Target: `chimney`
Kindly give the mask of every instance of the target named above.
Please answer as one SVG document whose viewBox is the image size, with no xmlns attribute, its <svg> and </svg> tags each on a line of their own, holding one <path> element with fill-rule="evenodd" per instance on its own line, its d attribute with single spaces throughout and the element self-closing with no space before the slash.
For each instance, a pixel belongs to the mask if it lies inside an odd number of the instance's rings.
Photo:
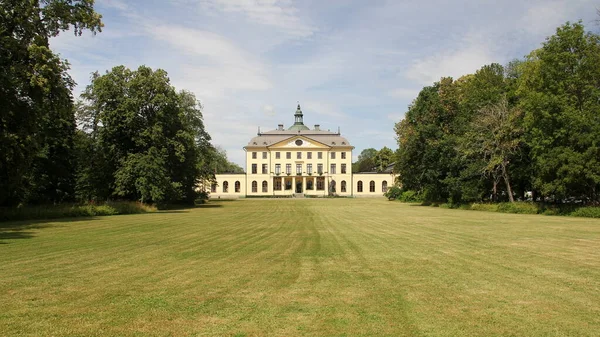
<svg viewBox="0 0 600 337">
<path fill-rule="evenodd" d="M 315 124 L 314 126 L 314 130 L 316 131 L 320 131 L 320 125 L 319 124 Z"/>
<path fill-rule="evenodd" d="M 278 124 L 278 126 L 277 130 L 281 131 L 285 130 L 283 128 L 284 125 L 282 124 Z"/>
</svg>

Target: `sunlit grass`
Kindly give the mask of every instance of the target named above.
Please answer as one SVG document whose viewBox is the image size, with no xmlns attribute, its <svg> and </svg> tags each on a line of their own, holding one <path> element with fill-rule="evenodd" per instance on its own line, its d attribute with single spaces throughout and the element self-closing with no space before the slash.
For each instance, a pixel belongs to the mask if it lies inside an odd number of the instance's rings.
<svg viewBox="0 0 600 337">
<path fill-rule="evenodd" d="M 591 219 L 508 214 L 421 207 L 378 199 L 309 199 L 301 200 L 253 200 L 213 202 L 194 209 L 154 213 L 56 221 L 0 224 L 0 336 L 119 336 L 128 335 L 187 336 L 383 336 L 595 336 L 600 330 L 600 220 Z"/>
</svg>

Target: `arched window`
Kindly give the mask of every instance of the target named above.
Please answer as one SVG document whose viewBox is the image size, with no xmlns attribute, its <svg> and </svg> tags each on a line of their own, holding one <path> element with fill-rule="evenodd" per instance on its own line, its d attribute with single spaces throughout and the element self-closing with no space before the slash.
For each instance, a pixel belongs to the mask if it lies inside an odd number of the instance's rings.
<svg viewBox="0 0 600 337">
<path fill-rule="evenodd" d="M 358 181 L 357 186 L 357 192 L 363 192 L 363 185 L 362 181 Z"/>
<path fill-rule="evenodd" d="M 268 193 L 268 185 L 267 181 L 263 181 L 262 184 L 262 192 L 266 193 L 267 191 Z"/>
<path fill-rule="evenodd" d="M 228 182 L 226 181 L 224 182 L 223 183 L 223 193 L 228 193 Z"/>
<path fill-rule="evenodd" d="M 254 181 L 252 183 L 252 191 L 253 193 L 257 193 L 257 183 L 258 182 Z"/>
<path fill-rule="evenodd" d="M 388 186 L 387 181 L 383 181 L 382 184 L 382 192 L 385 193 L 387 192 Z"/>
<path fill-rule="evenodd" d="M 343 180 L 341 182 L 341 191 L 342 193 L 346 192 L 346 182 L 347 181 Z"/>
<path fill-rule="evenodd" d="M 217 185 L 218 184 L 214 183 L 212 184 L 211 185 L 211 193 L 216 193 L 217 191 Z"/>
<path fill-rule="evenodd" d="M 235 193 L 240 193 L 240 182 L 238 181 L 236 181 L 234 187 L 235 185 Z"/>
<path fill-rule="evenodd" d="M 375 183 L 374 181 L 370 181 L 370 192 L 375 192 Z"/>
</svg>

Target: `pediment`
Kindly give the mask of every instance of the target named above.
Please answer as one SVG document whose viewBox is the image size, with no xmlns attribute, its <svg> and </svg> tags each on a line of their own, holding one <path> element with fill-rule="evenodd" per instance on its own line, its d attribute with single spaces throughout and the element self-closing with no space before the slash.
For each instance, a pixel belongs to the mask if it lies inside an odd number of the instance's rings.
<svg viewBox="0 0 600 337">
<path fill-rule="evenodd" d="M 275 149 L 279 148 L 284 149 L 315 149 L 313 148 L 322 149 L 328 149 L 331 147 L 324 144 L 304 136 L 293 136 L 289 138 L 274 144 L 268 147 L 270 149 Z"/>
</svg>

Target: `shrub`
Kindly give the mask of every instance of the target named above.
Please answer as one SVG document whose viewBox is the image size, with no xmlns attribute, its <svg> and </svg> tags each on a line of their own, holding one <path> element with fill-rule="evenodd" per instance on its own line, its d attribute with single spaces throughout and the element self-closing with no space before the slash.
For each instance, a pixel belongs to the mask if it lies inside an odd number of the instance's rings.
<svg viewBox="0 0 600 337">
<path fill-rule="evenodd" d="M 591 206 L 589 207 L 582 207 L 578 208 L 574 211 L 569 214 L 570 216 L 583 217 L 596 218 L 600 218 L 600 207 L 597 207 Z"/>
<path fill-rule="evenodd" d="M 156 207 L 138 202 L 124 201 L 113 201 L 100 204 L 91 203 L 85 204 L 66 204 L 52 205 L 24 206 L 13 208 L 5 208 L 0 210 L 0 221 L 9 221 L 39 219 L 52 219 L 74 217 L 80 217 L 103 216 L 123 214 L 137 214 L 157 211 Z"/>
<path fill-rule="evenodd" d="M 384 193 L 384 196 L 390 200 L 396 200 L 400 198 L 402 194 L 402 190 L 397 186 L 393 186 L 389 188 L 388 188 L 387 192 Z"/>
<path fill-rule="evenodd" d="M 498 212 L 508 213 L 523 214 L 536 214 L 539 212 L 539 208 L 536 204 L 527 202 L 505 202 L 503 203 L 499 203 L 497 209 Z"/>
<path fill-rule="evenodd" d="M 399 200 L 403 202 L 423 202 L 424 200 L 420 194 L 418 192 L 410 190 L 406 190 L 408 191 L 403 191 L 403 192 L 400 197 Z"/>
<path fill-rule="evenodd" d="M 498 211 L 498 204 L 480 203 L 474 203 L 470 205 L 470 209 L 473 210 L 481 211 L 496 212 Z"/>
</svg>

